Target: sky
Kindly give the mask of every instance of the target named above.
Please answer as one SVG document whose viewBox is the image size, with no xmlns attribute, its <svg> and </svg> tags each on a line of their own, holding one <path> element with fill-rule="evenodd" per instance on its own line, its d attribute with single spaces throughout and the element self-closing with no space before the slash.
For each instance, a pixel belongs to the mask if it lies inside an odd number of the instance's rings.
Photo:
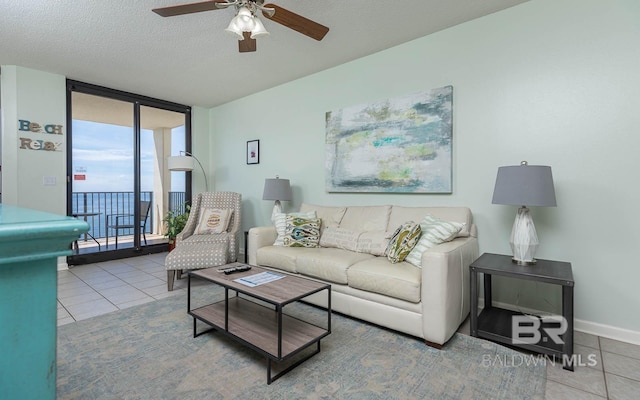
<svg viewBox="0 0 640 400">
<path fill-rule="evenodd" d="M 132 192 L 134 183 L 133 174 L 133 129 L 128 127 L 78 120 L 73 120 L 72 162 L 73 192 L 114 192 L 119 191 Z M 153 191 L 153 162 L 154 158 L 153 131 L 143 129 L 141 133 L 141 191 Z M 179 150 L 184 150 L 185 145 L 184 126 L 173 128 L 172 133 L 171 155 L 179 155 Z M 184 172 L 172 172 L 172 184 L 171 191 L 184 191 Z M 84 180 L 78 179 L 84 176 Z"/>
</svg>

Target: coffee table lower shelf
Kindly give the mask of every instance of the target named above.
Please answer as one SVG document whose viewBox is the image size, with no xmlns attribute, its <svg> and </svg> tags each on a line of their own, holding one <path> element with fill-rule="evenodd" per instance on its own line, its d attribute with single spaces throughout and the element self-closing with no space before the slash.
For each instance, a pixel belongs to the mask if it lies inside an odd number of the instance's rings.
<svg viewBox="0 0 640 400">
<path fill-rule="evenodd" d="M 329 330 L 317 326 L 274 310 L 238 296 L 190 310 L 189 314 L 194 317 L 193 333 L 195 337 L 207 332 L 214 330 L 232 337 L 267 357 L 267 383 L 269 384 L 302 363 L 320 352 L 320 340 L 330 334 Z M 317 349 L 276 375 L 271 376 L 271 361 L 281 362 L 292 357 L 313 344 L 317 344 Z M 197 333 L 196 328 L 196 319 L 210 325 L 213 329 Z"/>
</svg>

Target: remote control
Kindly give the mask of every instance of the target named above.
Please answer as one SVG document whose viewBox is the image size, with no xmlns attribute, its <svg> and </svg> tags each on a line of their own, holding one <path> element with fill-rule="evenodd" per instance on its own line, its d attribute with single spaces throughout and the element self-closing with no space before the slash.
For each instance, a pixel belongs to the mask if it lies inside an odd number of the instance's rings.
<svg viewBox="0 0 640 400">
<path fill-rule="evenodd" d="M 243 265 L 238 265 L 240 266 L 232 267 L 223 268 L 216 270 L 219 272 L 231 271 L 235 271 L 235 269 L 242 266 Z"/>
<path fill-rule="evenodd" d="M 238 272 L 242 272 L 247 271 L 251 269 L 251 266 L 246 265 L 244 266 L 240 266 L 232 268 L 227 269 L 223 271 L 226 275 Z"/>
</svg>

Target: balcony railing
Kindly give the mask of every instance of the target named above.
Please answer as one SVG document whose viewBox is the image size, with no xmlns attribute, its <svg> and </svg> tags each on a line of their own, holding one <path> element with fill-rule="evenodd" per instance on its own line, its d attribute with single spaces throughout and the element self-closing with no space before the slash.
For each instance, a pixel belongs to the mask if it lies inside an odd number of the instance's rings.
<svg viewBox="0 0 640 400">
<path fill-rule="evenodd" d="M 74 192 L 72 195 L 72 213 L 87 221 L 90 226 L 89 233 L 95 238 L 104 238 L 106 235 L 106 216 L 114 214 L 134 214 L 134 192 Z M 169 192 L 169 210 L 179 210 L 184 209 L 185 192 Z M 151 211 L 154 207 L 153 192 L 141 192 L 141 201 L 151 201 Z M 152 233 L 154 213 L 150 212 L 146 226 L 145 233 Z M 123 230 L 117 234 L 121 235 L 133 235 L 133 228 L 129 232 Z M 109 236 L 115 236 L 115 231 L 109 228 Z"/>
<path fill-rule="evenodd" d="M 186 203 L 185 205 L 186 197 L 186 192 L 168 192 L 168 199 L 169 203 L 167 208 L 177 214 L 183 214 L 186 210 Z"/>
</svg>

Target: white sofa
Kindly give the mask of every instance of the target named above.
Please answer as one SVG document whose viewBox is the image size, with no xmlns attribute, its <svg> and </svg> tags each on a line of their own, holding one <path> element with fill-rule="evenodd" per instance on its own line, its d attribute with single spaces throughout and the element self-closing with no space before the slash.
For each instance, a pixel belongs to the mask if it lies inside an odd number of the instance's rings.
<svg viewBox="0 0 640 400">
<path fill-rule="evenodd" d="M 464 223 L 464 227 L 453 240 L 432 247 L 422 254 L 421 269 L 407 262 L 392 264 L 386 257 L 334 247 L 305 248 L 277 246 L 272 245 L 277 237 L 275 226 L 258 227 L 248 230 L 247 263 L 283 271 L 330 283 L 332 287 L 331 306 L 334 311 L 424 339 L 427 344 L 439 348 L 452 336 L 469 314 L 469 266 L 479 255 L 476 227 L 473 223 L 470 209 L 463 207 L 350 206 L 346 207 L 331 207 L 308 204 L 301 204 L 300 212 L 314 212 L 321 221 L 321 238 L 329 226 L 359 233 L 359 240 L 376 237 L 383 231 L 388 238 L 398 226 L 408 221 L 420 222 L 428 213 L 442 220 Z M 305 300 L 326 308 L 326 296 L 311 296 Z"/>
</svg>

